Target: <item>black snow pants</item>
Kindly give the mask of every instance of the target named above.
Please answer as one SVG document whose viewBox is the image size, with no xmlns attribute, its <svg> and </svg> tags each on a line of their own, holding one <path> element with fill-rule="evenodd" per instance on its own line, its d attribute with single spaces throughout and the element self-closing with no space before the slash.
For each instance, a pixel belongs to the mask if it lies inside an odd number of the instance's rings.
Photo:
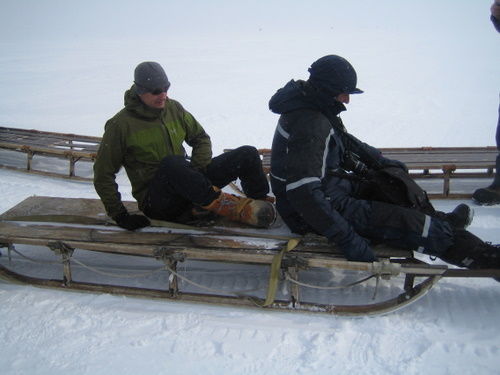
<svg viewBox="0 0 500 375">
<path fill-rule="evenodd" d="M 143 209 L 144 213 L 152 219 L 165 220 L 175 220 L 191 210 L 193 205 L 204 206 L 209 204 L 218 197 L 218 193 L 213 190 L 212 186 L 222 188 L 239 177 L 243 191 L 248 197 L 256 199 L 265 197 L 269 192 L 269 185 L 262 168 L 261 160 L 255 147 L 249 146 L 243 146 L 213 158 L 204 172 L 193 168 L 190 162 L 181 156 L 167 156 L 161 162 L 159 168 L 149 186 Z"/>
<path fill-rule="evenodd" d="M 333 177 L 324 182 L 324 191 L 333 209 L 339 212 L 349 223 L 358 234 L 376 243 L 381 243 L 398 248 L 413 250 L 436 256 L 440 256 L 453 244 L 454 236 L 452 227 L 448 222 L 438 217 L 432 217 L 415 209 L 403 207 L 389 203 L 359 199 L 354 197 L 358 187 L 355 181 Z"/>
</svg>

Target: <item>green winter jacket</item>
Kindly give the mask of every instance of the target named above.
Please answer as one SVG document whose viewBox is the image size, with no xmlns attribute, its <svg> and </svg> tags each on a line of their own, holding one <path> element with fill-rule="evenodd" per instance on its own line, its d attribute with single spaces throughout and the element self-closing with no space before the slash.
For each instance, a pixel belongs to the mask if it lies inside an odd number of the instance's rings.
<svg viewBox="0 0 500 375">
<path fill-rule="evenodd" d="M 156 109 L 146 106 L 140 99 L 136 93 L 135 86 L 125 92 L 125 107 L 105 124 L 105 130 L 94 165 L 94 186 L 104 205 L 107 213 L 111 217 L 115 217 L 119 214 L 126 212 L 115 179 L 119 170 L 123 166 L 132 185 L 132 193 L 142 211 L 149 183 L 159 166 L 160 161 L 165 157 L 171 155 L 186 155 L 183 142 L 192 147 L 191 163 L 196 168 L 202 170 L 210 163 L 212 155 L 210 138 L 196 119 L 175 100 L 168 99 L 163 109 Z"/>
</svg>

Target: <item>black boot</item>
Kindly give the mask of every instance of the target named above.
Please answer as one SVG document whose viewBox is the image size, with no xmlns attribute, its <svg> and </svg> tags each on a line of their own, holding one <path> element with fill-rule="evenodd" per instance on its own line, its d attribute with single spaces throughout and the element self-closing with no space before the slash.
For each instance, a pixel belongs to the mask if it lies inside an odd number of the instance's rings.
<svg viewBox="0 0 500 375">
<path fill-rule="evenodd" d="M 482 241 L 480 238 L 465 230 L 456 230 L 454 233 L 454 244 L 447 249 L 445 253 L 440 256 L 441 259 L 451 264 L 461 267 L 465 267 L 471 269 L 500 269 L 500 244 L 494 245 L 490 243 Z"/>
<path fill-rule="evenodd" d="M 444 215 L 444 219 L 448 221 L 452 226 L 453 228 L 458 229 L 466 229 L 472 222 L 474 215 L 474 210 L 467 205 L 462 203 L 457 206 L 453 211 Z"/>
<path fill-rule="evenodd" d="M 495 186 L 493 184 L 485 188 L 478 189 L 473 193 L 472 198 L 474 202 L 480 205 L 493 205 L 500 204 L 500 186 Z"/>
</svg>

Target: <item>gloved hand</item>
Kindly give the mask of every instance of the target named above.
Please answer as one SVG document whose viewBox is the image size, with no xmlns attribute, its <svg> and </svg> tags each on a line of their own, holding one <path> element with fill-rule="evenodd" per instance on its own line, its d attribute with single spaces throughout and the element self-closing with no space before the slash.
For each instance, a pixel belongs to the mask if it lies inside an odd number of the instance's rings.
<svg viewBox="0 0 500 375">
<path fill-rule="evenodd" d="M 347 259 L 352 261 L 369 262 L 373 262 L 377 260 L 377 259 L 373 251 L 365 240 L 357 246 L 340 246 L 343 252 Z"/>
<path fill-rule="evenodd" d="M 339 235 L 336 240 L 332 237 L 329 238 L 329 241 L 337 245 L 347 259 L 351 261 L 370 262 L 376 261 L 377 259 L 367 240 L 352 231 L 345 236 Z"/>
<path fill-rule="evenodd" d="M 119 226 L 123 228 L 131 231 L 145 227 L 151 224 L 149 219 L 143 215 L 135 214 L 130 215 L 129 213 L 125 212 L 113 217 L 113 219 Z"/>
<path fill-rule="evenodd" d="M 398 160 L 385 158 L 386 157 L 381 157 L 378 161 L 380 168 L 378 169 L 390 167 L 395 167 L 403 169 L 406 172 L 408 172 L 408 169 L 406 165 L 402 162 Z"/>
</svg>

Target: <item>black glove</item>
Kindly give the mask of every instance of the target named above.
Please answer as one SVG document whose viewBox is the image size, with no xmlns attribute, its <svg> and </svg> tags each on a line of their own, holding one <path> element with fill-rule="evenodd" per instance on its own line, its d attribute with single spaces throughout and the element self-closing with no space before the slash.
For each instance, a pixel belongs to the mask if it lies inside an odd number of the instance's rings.
<svg viewBox="0 0 500 375">
<path fill-rule="evenodd" d="M 131 231 L 145 227 L 150 225 L 150 220 L 146 217 L 142 215 L 136 214 L 131 214 L 124 212 L 112 218 L 119 226 L 123 228 Z"/>
<path fill-rule="evenodd" d="M 408 172 L 408 169 L 406 165 L 402 162 L 398 160 L 385 158 L 386 157 L 381 157 L 378 161 L 380 168 L 378 169 L 390 167 L 395 167 L 403 169 L 406 172 Z"/>
<path fill-rule="evenodd" d="M 345 257 L 349 260 L 354 261 L 367 262 L 371 262 L 378 261 L 373 251 L 370 247 L 367 241 L 363 239 L 362 241 L 357 241 L 352 244 L 348 244 L 343 246 L 339 243 L 339 247 L 342 251 Z"/>
<path fill-rule="evenodd" d="M 355 231 L 350 231 L 344 235 L 340 233 L 336 236 L 328 237 L 329 242 L 336 244 L 343 253 L 346 258 L 351 261 L 370 262 L 376 261 L 377 259 L 367 240 L 359 235 Z"/>
</svg>

